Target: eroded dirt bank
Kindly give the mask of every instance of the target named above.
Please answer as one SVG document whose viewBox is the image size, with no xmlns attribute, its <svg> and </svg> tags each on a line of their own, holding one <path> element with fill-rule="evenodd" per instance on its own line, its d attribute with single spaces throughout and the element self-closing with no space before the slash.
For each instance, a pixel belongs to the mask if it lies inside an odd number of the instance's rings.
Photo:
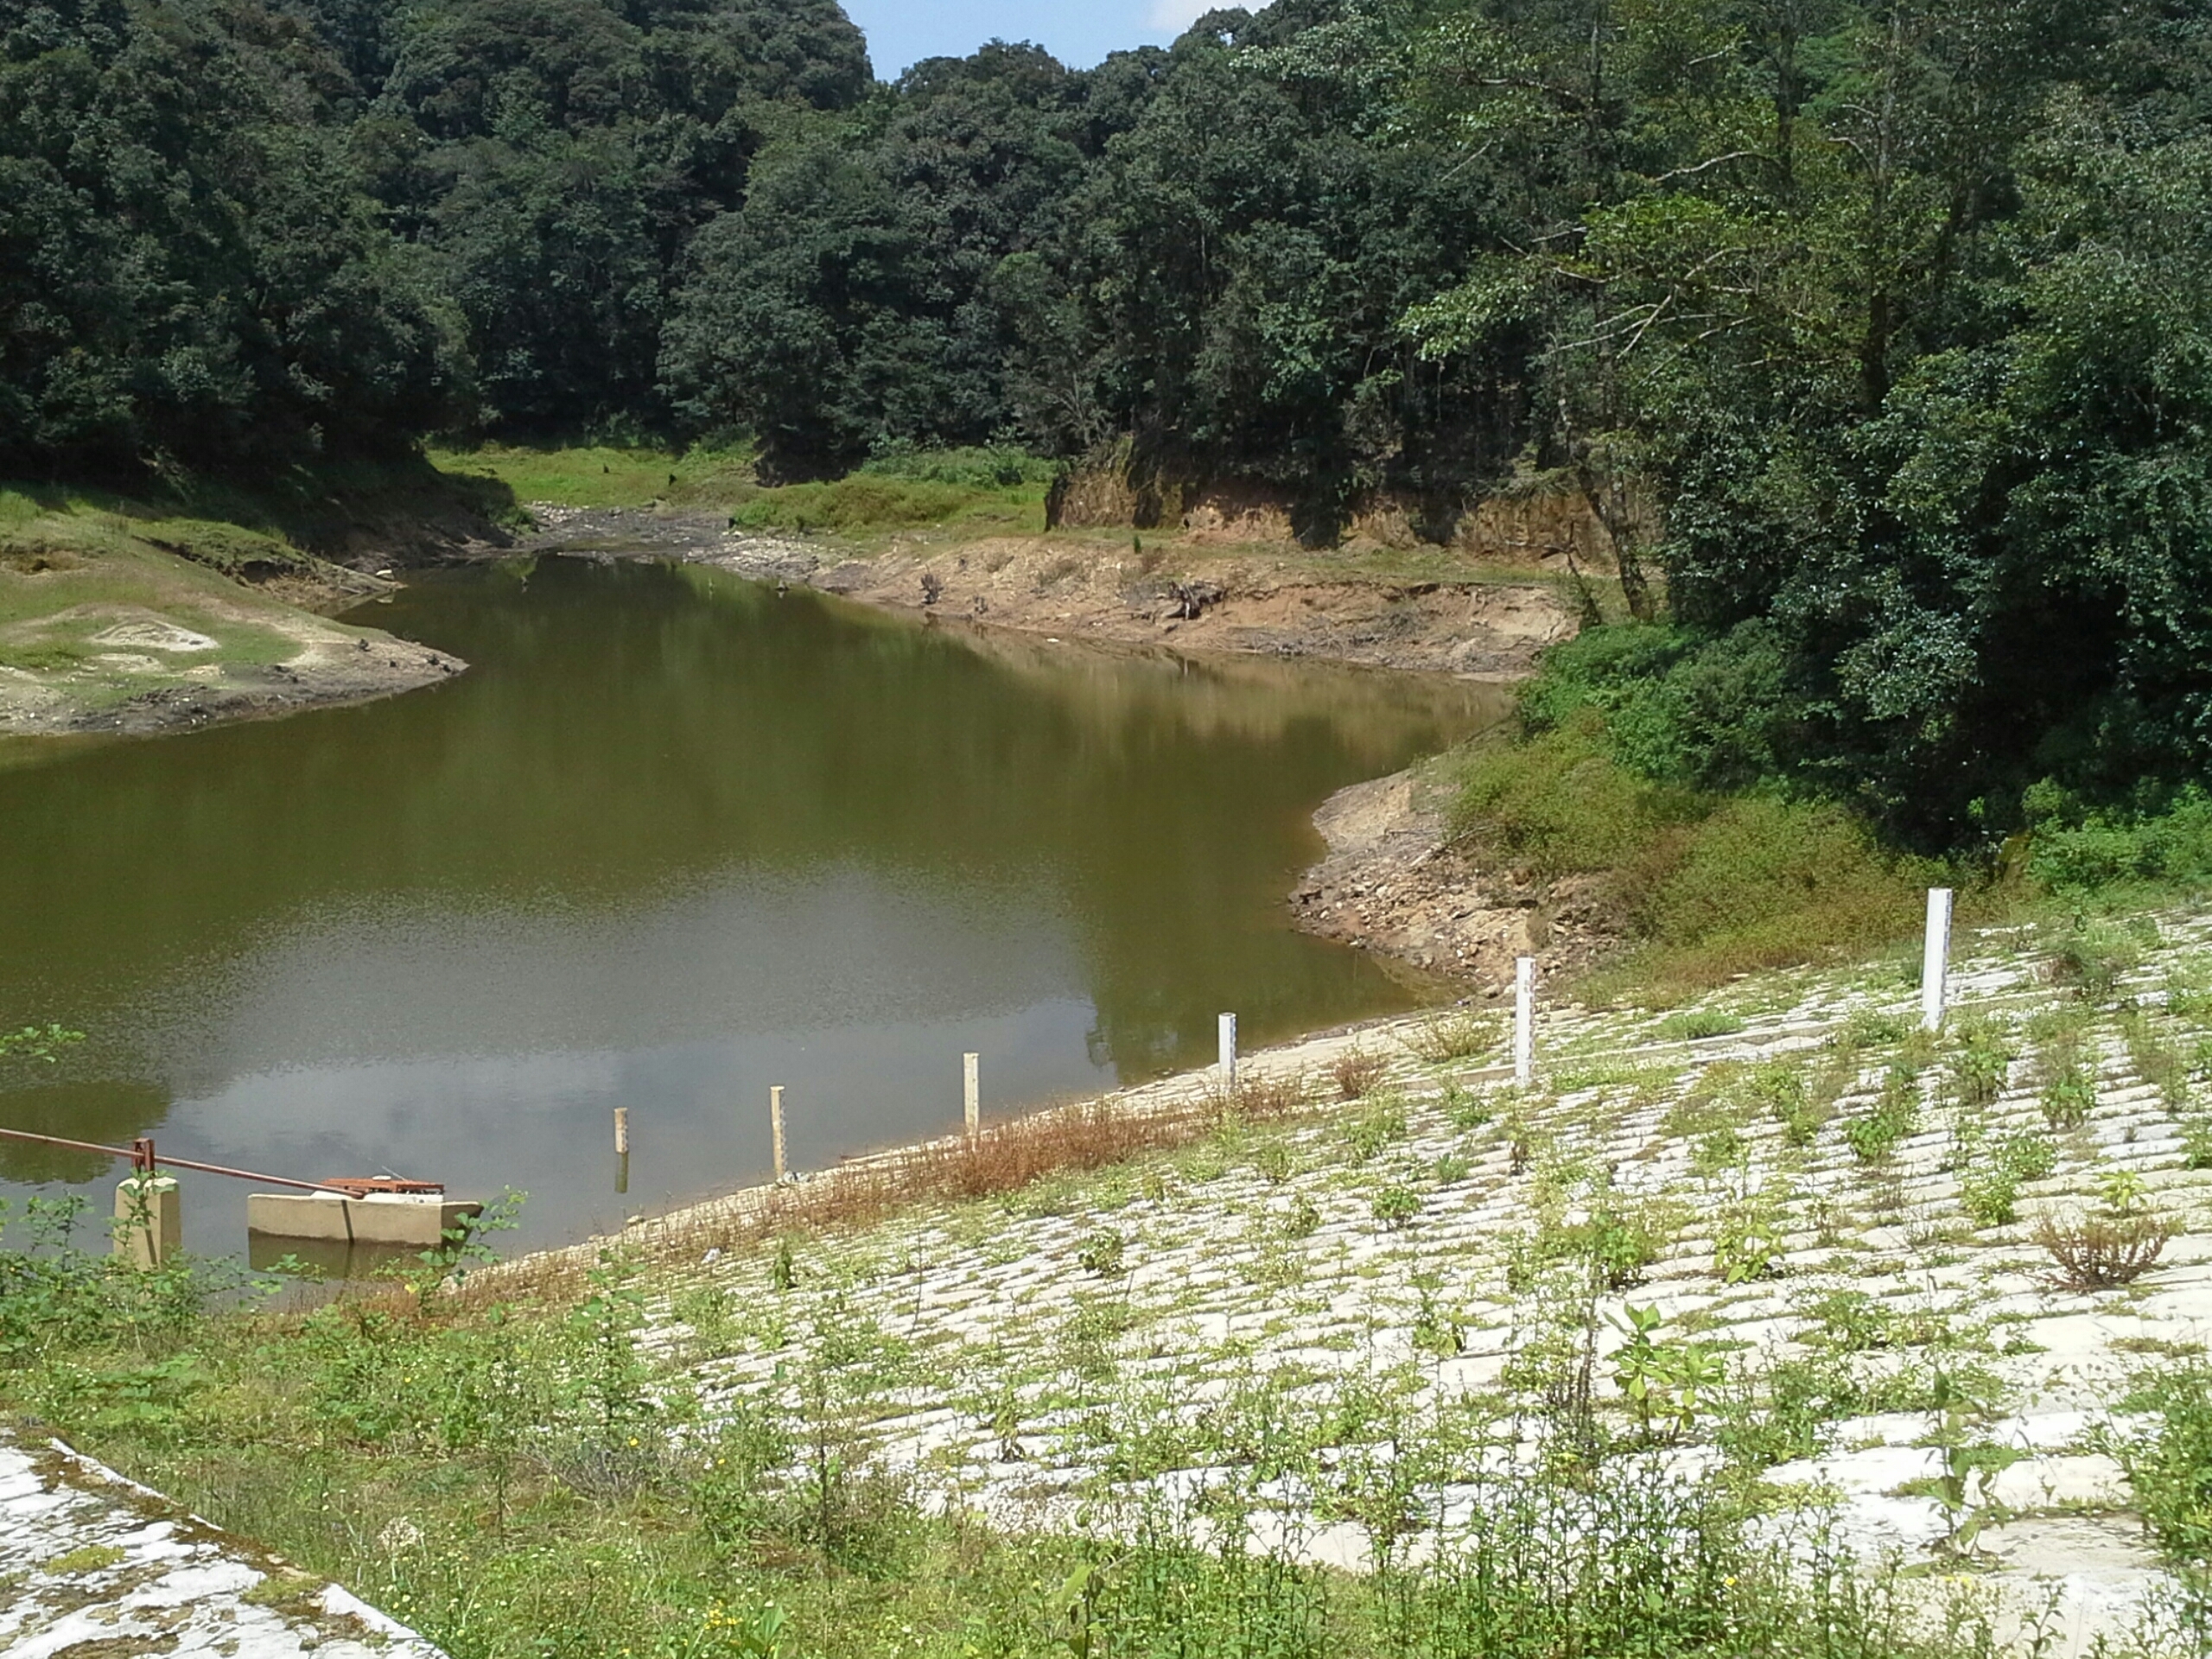
<svg viewBox="0 0 2212 1659">
<path fill-rule="evenodd" d="M 1576 614 L 1549 579 L 1471 575 L 1460 580 L 1396 581 L 1357 575 L 1337 575 L 1294 556 L 1164 543 L 1150 551 L 1065 537 L 998 536 L 952 546 L 899 547 L 860 558 L 801 541 L 728 531 L 711 518 L 632 512 L 532 507 L 541 522 L 537 548 L 682 558 L 931 617 L 948 625 L 972 625 L 1127 644 L 1169 644 L 1179 649 L 1251 652 L 1483 678 L 1513 678 L 1527 673 L 1543 647 L 1574 632 Z"/>
<path fill-rule="evenodd" d="M 1521 871 L 1480 868 L 1451 842 L 1448 825 L 1449 782 L 1426 766 L 1349 786 L 1329 798 L 1313 819 L 1330 848 L 1325 858 L 1306 871 L 1290 896 L 1292 912 L 1303 929 L 1471 984 L 1494 998 L 1510 988 L 1516 957 L 1533 955 L 1548 975 L 1587 967 L 1608 943 L 1591 880 L 1544 883 Z"/>
</svg>

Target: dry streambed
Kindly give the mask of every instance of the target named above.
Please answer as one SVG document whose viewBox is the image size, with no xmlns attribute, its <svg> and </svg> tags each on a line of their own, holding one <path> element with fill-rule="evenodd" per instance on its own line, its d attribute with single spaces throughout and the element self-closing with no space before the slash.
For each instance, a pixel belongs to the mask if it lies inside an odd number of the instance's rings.
<svg viewBox="0 0 2212 1659">
<path fill-rule="evenodd" d="M 1310 1090 L 1307 1110 L 1282 1122 L 1237 1121 L 1179 1151 L 1039 1182 L 1000 1200 L 923 1205 L 873 1225 L 761 1241 L 658 1274 L 653 1341 L 730 1412 L 749 1399 L 840 1399 L 867 1457 L 906 1472 L 938 1501 L 1019 1524 L 1103 1524 L 1151 1503 L 1203 1510 L 1233 1488 L 1241 1526 L 1303 1558 L 1363 1566 L 1384 1536 L 1396 1550 L 1448 1547 L 1452 1527 L 1576 1431 L 1685 1478 L 1729 1464 L 1762 1494 L 1779 1533 L 1824 1529 L 1864 1559 L 1896 1558 L 1941 1593 L 1984 1598 L 2017 1630 L 2039 1619 L 2059 1652 L 2134 1626 L 2166 1585 L 2110 1450 L 2131 1376 L 2202 1351 L 2212 1330 L 2212 1151 L 2191 1101 L 2212 1028 L 2212 918 L 2162 916 L 2160 944 L 2095 1002 L 2052 985 L 2031 937 L 1986 938 L 1961 975 L 1953 1031 L 1934 1045 L 1909 1034 L 1912 995 L 1891 970 L 1764 976 L 1667 1018 L 1557 1009 L 1542 1019 L 1542 1086 L 1524 1095 L 1501 1082 L 1466 1033 L 1410 1022 L 1306 1043 L 1255 1061 L 1253 1075 Z M 2172 1230 L 2154 1264 L 2131 1282 L 2098 1288 L 2061 1274 L 2037 1228 L 2084 1229 L 2132 1215 Z M 760 1206 L 757 1194 L 632 1230 L 662 1260 Z M 1122 1097 L 1132 1113 L 1204 1095 L 1205 1079 L 1184 1079 Z M 1394 1492 L 1383 1532 L 1363 1498 Z"/>
</svg>

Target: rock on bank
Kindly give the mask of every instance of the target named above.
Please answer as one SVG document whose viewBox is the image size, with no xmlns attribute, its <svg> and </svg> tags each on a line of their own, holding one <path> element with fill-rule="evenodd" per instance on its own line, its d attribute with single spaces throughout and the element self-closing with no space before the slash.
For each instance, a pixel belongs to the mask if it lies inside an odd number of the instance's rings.
<svg viewBox="0 0 2212 1659">
<path fill-rule="evenodd" d="M 1548 974 L 1586 966 L 1605 943 L 1591 881 L 1541 882 L 1524 871 L 1479 868 L 1452 844 L 1448 830 L 1449 785 L 1428 767 L 1416 767 L 1339 790 L 1315 812 L 1313 822 L 1329 845 L 1326 857 L 1306 872 L 1291 895 L 1293 914 L 1302 929 L 1438 974 L 1477 983 L 1490 995 L 1500 995 L 1512 982 L 1516 957 L 1534 955 Z"/>
</svg>

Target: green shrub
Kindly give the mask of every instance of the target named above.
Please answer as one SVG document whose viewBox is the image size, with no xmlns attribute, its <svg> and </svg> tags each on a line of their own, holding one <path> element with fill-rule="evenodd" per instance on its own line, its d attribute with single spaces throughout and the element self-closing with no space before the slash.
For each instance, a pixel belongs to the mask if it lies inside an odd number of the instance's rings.
<svg viewBox="0 0 2212 1659">
<path fill-rule="evenodd" d="M 1979 1226 L 2003 1226 L 2017 1219 L 2018 1191 L 2023 1183 L 2049 1175 L 2056 1165 L 2056 1150 L 2046 1138 L 2031 1131 L 2010 1135 L 1961 1179 L 1961 1207 Z"/>
<path fill-rule="evenodd" d="M 1660 1040 L 1694 1040 L 1732 1034 L 1744 1030 L 1745 1022 L 1739 1017 L 1719 1010 L 1688 1010 L 1671 1015 L 1656 1023 L 1652 1034 Z"/>
<path fill-rule="evenodd" d="M 1441 1103 L 1448 1122 L 1458 1130 L 1470 1131 L 1486 1125 L 1495 1116 L 1495 1106 L 1487 1094 L 1471 1090 L 1455 1084 L 1447 1084 L 1441 1093 Z"/>
<path fill-rule="evenodd" d="M 2090 814 L 2069 825 L 2052 817 L 2033 823 L 2027 868 L 2031 876 L 2050 890 L 2063 895 L 2101 893 L 2132 887 L 2190 892 L 2200 891 L 2212 882 L 2212 797 L 2193 785 L 2181 792 L 2165 810 L 2138 813 Z M 2030 811 L 2050 798 L 2049 791 L 2030 791 Z"/>
<path fill-rule="evenodd" d="M 941 523 L 976 503 L 982 493 L 959 485 L 855 474 L 842 480 L 789 485 L 762 492 L 740 505 L 730 516 L 733 526 L 753 530 L 848 531 L 868 527 L 910 527 Z"/>
<path fill-rule="evenodd" d="M 1948 1069 L 1957 1099 L 1968 1105 L 1985 1105 L 1996 1100 L 2002 1092 L 2009 1075 L 2009 1066 L 2017 1052 L 2005 1027 L 1982 1014 L 1968 1012 L 1954 1021 L 1950 1034 L 1955 1046 Z"/>
<path fill-rule="evenodd" d="M 1122 1273 L 1128 1243 L 1122 1235 L 1111 1229 L 1101 1229 L 1086 1236 L 1078 1245 L 1076 1256 L 1079 1264 L 1086 1272 L 1100 1277 L 1111 1277 Z"/>
<path fill-rule="evenodd" d="M 2031 1027 L 2031 1034 L 2038 1040 L 2037 1063 L 2039 1083 L 2039 1103 L 2048 1124 L 2054 1132 L 2076 1128 L 2086 1123 L 2096 1103 L 2094 1082 L 2083 1054 L 2085 1027 L 2079 1018 L 2061 1014 L 2040 1016 Z"/>
<path fill-rule="evenodd" d="M 2123 1406 L 2137 1416 L 2134 1427 L 2105 1434 L 2106 1445 L 2126 1474 L 2138 1513 L 2167 1563 L 2191 1573 L 2200 1593 L 2206 1587 L 2207 1561 L 2212 1561 L 2212 1364 L 2198 1359 L 2164 1364 L 2139 1375 Z"/>
<path fill-rule="evenodd" d="M 1377 1096 L 1360 1116 L 1344 1127 L 1344 1138 L 1355 1160 L 1364 1163 L 1384 1147 L 1405 1137 L 1409 1125 L 1404 1103 L 1394 1096 Z"/>
<path fill-rule="evenodd" d="M 1553 727 L 1521 741 L 1478 744 L 1464 765 L 1452 823 L 1485 860 L 1525 867 L 1543 880 L 1580 873 L 1601 873 L 1600 905 L 1642 950 L 1621 972 L 1669 992 L 1700 990 L 1745 970 L 1814 961 L 1843 951 L 1868 950 L 1912 932 L 1934 868 L 1886 855 L 1858 821 L 1840 808 L 1763 796 L 1717 797 L 1649 778 L 1620 763 L 1599 709 L 1580 705 Z"/>
<path fill-rule="evenodd" d="M 1764 1062 L 1755 1071 L 1748 1085 L 1748 1093 L 1781 1125 L 1787 1145 L 1800 1147 L 1810 1145 L 1829 1117 L 1833 1096 L 1820 1098 L 1809 1085 L 1803 1064 L 1789 1058 Z"/>
<path fill-rule="evenodd" d="M 2055 944 L 2050 961 L 2050 973 L 2054 982 L 2071 987 L 2084 1001 L 2099 1001 L 2109 998 L 2126 973 L 2141 960 L 2141 944 L 2127 930 L 2107 921 L 2077 916 Z"/>
<path fill-rule="evenodd" d="M 1376 1194 L 1372 1201 L 1372 1211 L 1376 1219 L 1385 1226 L 1393 1230 L 1402 1228 L 1419 1214 L 1421 1205 L 1419 1196 L 1409 1188 L 1402 1185 L 1393 1184 Z"/>
<path fill-rule="evenodd" d="M 2193 1170 L 2212 1169 L 2212 1117 L 2196 1116 L 2185 1122 L 2183 1127 L 2183 1150 L 2185 1167 Z"/>
<path fill-rule="evenodd" d="M 1782 1271 L 1785 1240 L 1779 1219 L 1768 1205 L 1752 1202 L 1732 1205 L 1722 1216 L 1715 1234 L 1714 1270 L 1726 1284 L 1737 1285 L 1778 1276 Z"/>
</svg>

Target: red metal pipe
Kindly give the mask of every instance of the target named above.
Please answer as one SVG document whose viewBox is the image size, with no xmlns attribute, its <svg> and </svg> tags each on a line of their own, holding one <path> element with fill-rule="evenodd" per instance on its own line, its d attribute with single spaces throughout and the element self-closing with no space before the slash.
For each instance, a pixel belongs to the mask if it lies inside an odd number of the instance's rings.
<svg viewBox="0 0 2212 1659">
<path fill-rule="evenodd" d="M 124 1148 L 24 1131 L 0 1128 L 1 1138 L 94 1153 L 129 1160 L 137 1167 L 149 1173 L 156 1167 L 152 1141 L 143 1137 L 132 1147 Z M 175 1157 L 163 1157 L 158 1161 L 168 1166 L 268 1184 L 352 1197 L 355 1195 L 343 1187 L 294 1179 Z"/>
</svg>

